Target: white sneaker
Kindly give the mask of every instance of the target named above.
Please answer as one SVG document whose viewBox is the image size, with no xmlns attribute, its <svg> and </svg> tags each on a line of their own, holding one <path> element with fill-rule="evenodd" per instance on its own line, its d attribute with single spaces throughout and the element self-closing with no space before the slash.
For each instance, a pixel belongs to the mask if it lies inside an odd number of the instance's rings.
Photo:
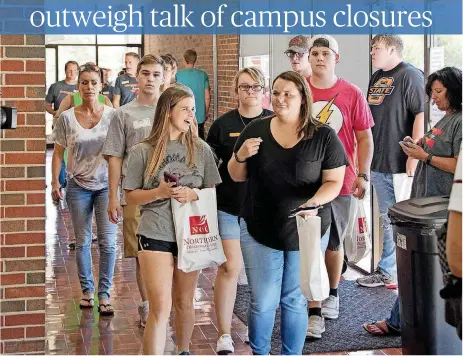
<svg viewBox="0 0 463 356">
<path fill-rule="evenodd" d="M 324 318 L 317 315 L 313 315 L 309 317 L 308 329 L 307 332 L 307 337 L 319 339 L 322 337 L 322 333 L 325 332 L 325 323 Z"/>
<path fill-rule="evenodd" d="M 337 319 L 339 316 L 339 296 L 333 296 L 331 295 L 326 299 L 322 302 L 321 312 L 322 310 L 322 316 L 327 319 Z"/>
<path fill-rule="evenodd" d="M 247 326 L 246 328 L 244 338 L 244 342 L 247 344 L 251 343 L 249 341 L 249 330 Z"/>
<path fill-rule="evenodd" d="M 234 343 L 230 334 L 224 334 L 218 339 L 217 344 L 216 351 L 218 355 L 226 355 L 234 353 Z"/>
<path fill-rule="evenodd" d="M 146 302 L 141 302 L 138 307 L 138 311 L 140 318 L 140 323 L 141 327 L 145 327 L 146 325 L 147 320 L 149 311 L 149 305 L 148 301 L 144 301 Z"/>
</svg>

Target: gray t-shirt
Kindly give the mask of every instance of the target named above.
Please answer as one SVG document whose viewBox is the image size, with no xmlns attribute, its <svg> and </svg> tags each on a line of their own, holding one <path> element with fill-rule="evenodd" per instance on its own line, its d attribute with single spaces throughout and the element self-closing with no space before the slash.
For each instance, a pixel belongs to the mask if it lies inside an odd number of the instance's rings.
<svg viewBox="0 0 463 356">
<path fill-rule="evenodd" d="M 75 84 L 72 85 L 68 84 L 64 81 L 59 81 L 51 85 L 46 96 L 45 100 L 47 104 L 52 104 L 54 110 L 58 110 L 61 102 L 67 95 L 72 95 L 77 89 L 77 85 Z"/>
<path fill-rule="evenodd" d="M 120 107 L 130 102 L 135 99 L 138 93 L 138 86 L 136 78 L 130 76 L 126 74 L 121 74 L 116 80 L 114 88 L 113 95 L 120 95 Z"/>
<path fill-rule="evenodd" d="M 55 144 L 56 143 L 68 149 L 68 159 L 66 169 L 68 178 L 73 179 L 77 184 L 86 189 L 93 191 L 100 190 L 108 187 L 108 169 L 106 160 L 103 157 L 102 150 L 115 109 L 105 106 L 101 119 L 96 126 L 91 129 L 87 129 L 81 126 L 75 115 L 75 107 L 65 111 L 60 115 L 53 132 Z"/>
<path fill-rule="evenodd" d="M 214 186 L 222 182 L 221 181 L 211 148 L 202 140 L 198 140 L 200 146 L 196 148 L 194 166 L 189 168 L 187 162 L 187 149 L 180 141 L 169 141 L 166 153 L 158 171 L 149 181 L 145 182 L 144 177 L 144 173 L 152 153 L 153 147 L 147 143 L 141 143 L 134 146 L 129 155 L 128 168 L 123 185 L 124 190 L 149 189 L 153 189 L 158 187 L 165 171 L 178 176 L 180 185 L 192 188 L 198 188 Z M 170 199 L 165 199 L 152 202 L 141 206 L 141 217 L 137 233 L 148 238 L 171 242 L 176 242 L 173 218 Z"/>
<path fill-rule="evenodd" d="M 449 115 L 445 115 L 432 129 L 425 134 L 422 140 L 421 145 L 426 152 L 441 157 L 455 157 L 459 155 L 462 138 L 462 114 L 461 111 Z M 411 198 L 447 195 L 451 192 L 454 174 L 442 170 L 432 165 L 420 161 L 417 166 L 413 182 L 411 194 Z"/>
</svg>

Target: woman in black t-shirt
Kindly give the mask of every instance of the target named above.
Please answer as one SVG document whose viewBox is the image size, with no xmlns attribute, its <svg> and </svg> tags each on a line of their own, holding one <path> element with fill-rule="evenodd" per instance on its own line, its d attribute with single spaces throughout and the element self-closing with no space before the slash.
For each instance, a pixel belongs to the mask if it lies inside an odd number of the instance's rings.
<svg viewBox="0 0 463 356">
<path fill-rule="evenodd" d="M 251 302 L 248 320 L 250 345 L 255 354 L 269 354 L 276 309 L 281 305 L 281 322 L 282 354 L 302 354 L 308 324 L 307 302 L 300 289 L 299 272 L 299 249 L 296 219 L 288 217 L 291 210 L 300 206 L 325 206 L 321 209 L 306 212 L 305 215 L 320 215 L 322 222 L 321 227 L 322 235 L 326 233 L 331 221 L 329 202 L 338 196 L 343 183 L 345 167 L 348 163 L 343 147 L 334 130 L 316 120 L 312 115 L 312 98 L 306 79 L 296 72 L 289 71 L 279 75 L 273 82 L 272 103 L 276 116 L 253 122 L 242 132 L 236 144 L 233 156 L 227 165 L 230 175 L 235 182 L 246 182 L 246 192 L 240 211 L 240 242 L 251 292 Z"/>
<path fill-rule="evenodd" d="M 231 110 L 214 121 L 208 133 L 207 142 L 215 153 L 219 162 L 219 171 L 222 181 L 217 187 L 217 198 L 219 231 L 227 261 L 218 267 L 217 276 L 215 281 L 214 298 L 218 324 L 219 338 L 216 351 L 234 353 L 234 348 L 231 335 L 231 322 L 236 295 L 237 283 L 242 264 L 242 259 L 240 245 L 240 227 L 238 221 L 239 212 L 246 184 L 234 182 L 228 173 L 227 164 L 233 154 L 233 150 L 238 137 L 245 127 L 254 121 L 270 116 L 274 113 L 262 108 L 262 97 L 265 84 L 265 77 L 259 69 L 250 67 L 239 71 L 235 77 L 234 84 L 235 93 L 239 103 L 238 109 Z"/>
</svg>

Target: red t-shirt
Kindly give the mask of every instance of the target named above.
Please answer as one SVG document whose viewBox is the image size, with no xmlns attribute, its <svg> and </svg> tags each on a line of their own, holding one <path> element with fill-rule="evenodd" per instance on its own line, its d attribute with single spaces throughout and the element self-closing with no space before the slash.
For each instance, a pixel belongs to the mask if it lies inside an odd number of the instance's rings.
<svg viewBox="0 0 463 356">
<path fill-rule="evenodd" d="M 336 131 L 340 140 L 344 146 L 350 165 L 346 167 L 346 171 L 343 186 L 339 195 L 348 195 L 352 193 L 352 186 L 357 176 L 356 157 L 356 146 L 355 131 L 362 131 L 371 128 L 374 124 L 373 118 L 366 99 L 364 95 L 358 87 L 340 78 L 337 81 L 333 87 L 326 89 L 319 89 L 314 87 L 310 82 L 310 78 L 307 78 L 313 97 L 313 111 L 317 119 L 327 124 Z"/>
</svg>

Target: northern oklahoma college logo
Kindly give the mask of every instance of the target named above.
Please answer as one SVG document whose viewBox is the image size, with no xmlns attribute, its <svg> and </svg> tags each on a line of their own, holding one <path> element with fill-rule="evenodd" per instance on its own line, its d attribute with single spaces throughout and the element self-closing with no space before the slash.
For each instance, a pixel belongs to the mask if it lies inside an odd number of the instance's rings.
<svg viewBox="0 0 463 356">
<path fill-rule="evenodd" d="M 189 217 L 190 227 L 190 234 L 192 235 L 196 235 L 207 234 L 210 232 L 206 216 L 204 215 L 202 216 L 191 216 Z"/>
<path fill-rule="evenodd" d="M 371 87 L 369 88 L 368 95 L 368 103 L 371 105 L 378 105 L 382 104 L 386 96 L 391 95 L 395 87 L 392 85 L 394 81 L 394 77 L 382 77 Z"/>
</svg>

